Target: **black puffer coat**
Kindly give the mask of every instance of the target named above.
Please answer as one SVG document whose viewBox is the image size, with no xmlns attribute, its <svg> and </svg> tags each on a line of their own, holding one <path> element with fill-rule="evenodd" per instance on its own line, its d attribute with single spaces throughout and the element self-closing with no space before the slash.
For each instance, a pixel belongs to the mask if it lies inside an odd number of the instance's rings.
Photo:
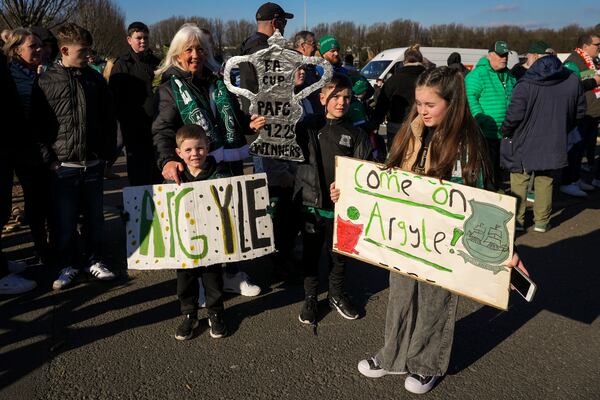
<svg viewBox="0 0 600 400">
<path fill-rule="evenodd" d="M 88 67 L 80 69 L 76 68 L 67 68 L 55 62 L 45 73 L 40 76 L 33 90 L 33 115 L 37 117 L 38 129 L 43 132 L 42 155 L 47 164 L 55 161 L 68 162 L 77 162 L 97 160 L 110 160 L 114 157 L 116 142 L 116 122 L 111 95 L 106 82 L 100 74 Z"/>
<path fill-rule="evenodd" d="M 296 126 L 298 143 L 301 147 L 305 158 L 304 162 L 298 165 L 295 184 L 295 196 L 304 205 L 323 209 L 332 210 L 333 206 L 329 193 L 329 187 L 335 178 L 335 156 L 343 156 L 366 160 L 370 160 L 372 156 L 372 148 L 367 134 L 361 129 L 353 126 L 351 122 L 345 118 L 334 120 L 325 118 L 320 115 L 310 119 L 306 118 Z"/>
</svg>

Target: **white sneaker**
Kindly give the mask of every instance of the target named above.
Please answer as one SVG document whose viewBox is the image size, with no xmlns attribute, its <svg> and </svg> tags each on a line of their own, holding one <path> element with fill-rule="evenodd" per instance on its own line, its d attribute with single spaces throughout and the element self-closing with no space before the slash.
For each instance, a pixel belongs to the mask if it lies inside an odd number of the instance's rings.
<svg viewBox="0 0 600 400">
<path fill-rule="evenodd" d="M 578 184 L 574 183 L 567 185 L 562 185 L 560 186 L 560 190 L 561 192 L 571 196 L 578 197 L 587 197 L 587 193 L 582 190 L 579 186 Z"/>
<path fill-rule="evenodd" d="M 595 187 L 581 179 L 577 181 L 576 184 L 578 184 L 580 189 L 586 191 L 591 191 L 595 189 Z"/>
<path fill-rule="evenodd" d="M 402 374 L 406 374 L 406 372 L 392 372 L 384 369 L 380 366 L 379 361 L 374 357 L 370 357 L 372 358 L 361 360 L 358 364 L 358 371 L 363 375 L 370 378 L 379 378 L 388 375 L 394 374 L 398 375 Z"/>
<path fill-rule="evenodd" d="M 115 278 L 116 276 L 114 273 L 107 269 L 105 265 L 100 262 L 98 262 L 86 269 L 91 275 L 101 280 L 111 280 Z"/>
<path fill-rule="evenodd" d="M 226 292 L 241 294 L 243 296 L 253 297 L 259 295 L 261 291 L 260 287 L 251 283 L 249 280 L 248 276 L 245 272 L 239 271 L 238 273 L 231 275 L 225 272 L 223 274 L 223 282 L 224 280 L 223 290 Z"/>
<path fill-rule="evenodd" d="M 58 278 L 54 281 L 52 286 L 54 290 L 60 290 L 70 285 L 75 277 L 79 274 L 79 270 L 75 269 L 71 267 L 67 267 L 62 269 Z"/>
<path fill-rule="evenodd" d="M 0 294 L 20 294 L 28 292 L 34 289 L 38 284 L 34 281 L 26 279 L 16 274 L 12 273 L 0 279 Z"/>
<path fill-rule="evenodd" d="M 593 179 L 591 183 L 591 185 L 595 187 L 596 188 L 600 188 L 600 179 Z"/>
<path fill-rule="evenodd" d="M 405 381 L 405 389 L 412 393 L 418 394 L 422 394 L 426 393 L 431 390 L 437 381 L 441 377 L 437 376 L 427 376 L 416 374 L 410 374 Z"/>
<path fill-rule="evenodd" d="M 26 262 L 22 261 L 15 261 L 7 260 L 7 265 L 9 272 L 18 274 L 24 272 L 27 268 L 28 266 Z"/>
<path fill-rule="evenodd" d="M 206 307 L 205 292 L 204 287 L 202 282 L 202 278 L 198 278 L 199 285 L 199 289 L 198 302 L 199 308 L 204 308 Z"/>
</svg>

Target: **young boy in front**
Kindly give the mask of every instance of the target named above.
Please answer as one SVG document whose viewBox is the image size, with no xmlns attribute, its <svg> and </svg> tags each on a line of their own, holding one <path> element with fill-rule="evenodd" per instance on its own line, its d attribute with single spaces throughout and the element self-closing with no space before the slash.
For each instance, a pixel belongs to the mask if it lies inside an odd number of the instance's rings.
<svg viewBox="0 0 600 400">
<path fill-rule="evenodd" d="M 328 191 L 335 177 L 335 156 L 344 156 L 367 160 L 371 155 L 371 147 L 367 134 L 359 128 L 354 127 L 346 116 L 352 96 L 352 84 L 348 76 L 335 72 L 330 82 L 321 90 L 320 101 L 325 109 L 325 117 L 312 122 L 306 122 L 306 133 L 300 132 L 297 136 L 305 157 L 305 162 L 299 165 L 296 177 L 296 198 L 302 201 L 304 224 L 302 232 L 303 236 L 303 257 L 305 302 L 299 316 L 301 322 L 307 324 L 316 324 L 318 316 L 317 304 L 319 260 L 324 242 L 327 249 L 329 269 L 329 286 L 328 299 L 330 306 L 346 319 L 356 319 L 360 316 L 344 292 L 344 274 L 347 257 L 332 252 L 333 232 L 333 205 Z M 301 125 L 298 130 L 303 130 Z"/>
<path fill-rule="evenodd" d="M 200 267 L 192 269 L 177 269 L 177 293 L 184 319 L 177 329 L 175 337 L 178 340 L 189 340 L 193 334 L 193 330 L 197 324 L 197 319 L 200 278 L 204 288 L 206 307 L 208 311 L 208 321 L 210 328 L 210 336 L 214 338 L 221 338 L 227 335 L 227 330 L 223 318 L 224 309 L 223 298 L 223 269 L 221 263 L 205 267 Z M 184 162 L 185 168 L 180 177 L 181 182 L 194 182 L 231 176 L 227 167 L 216 163 L 215 159 L 209 155 L 209 143 L 205 132 L 200 126 L 191 124 L 182 126 L 176 133 L 176 153 Z"/>
<path fill-rule="evenodd" d="M 105 162 L 114 157 L 116 140 L 116 121 L 112 108 L 112 100 L 106 83 L 102 76 L 87 66 L 87 56 L 93 43 L 91 33 L 75 24 L 69 23 L 62 26 L 57 32 L 60 59 L 49 67 L 39 78 L 32 91 L 32 107 L 41 137 L 40 144 L 44 161 L 51 171 L 52 200 L 54 210 L 55 260 L 61 271 L 59 276 L 53 283 L 53 289 L 60 290 L 70 285 L 82 267 L 95 277 L 102 280 L 110 280 L 116 276 L 103 264 L 101 255 L 103 234 L 103 175 Z M 83 215 L 82 231 L 85 243 L 85 262 L 81 265 L 76 246 L 78 218 Z"/>
</svg>

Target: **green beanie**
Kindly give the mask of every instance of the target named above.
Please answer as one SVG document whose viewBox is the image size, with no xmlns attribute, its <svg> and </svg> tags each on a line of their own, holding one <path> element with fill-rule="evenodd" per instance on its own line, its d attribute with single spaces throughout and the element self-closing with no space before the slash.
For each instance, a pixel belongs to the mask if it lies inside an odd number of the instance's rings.
<svg viewBox="0 0 600 400">
<path fill-rule="evenodd" d="M 319 51 L 321 55 L 322 55 L 331 50 L 338 49 L 339 51 L 340 47 L 340 46 L 338 42 L 335 37 L 330 35 L 325 35 L 327 36 L 322 36 L 319 40 Z"/>
<path fill-rule="evenodd" d="M 352 88 L 352 92 L 356 95 L 359 95 L 366 92 L 368 89 L 368 83 L 367 81 L 363 79 L 358 79 L 354 84 Z"/>
</svg>

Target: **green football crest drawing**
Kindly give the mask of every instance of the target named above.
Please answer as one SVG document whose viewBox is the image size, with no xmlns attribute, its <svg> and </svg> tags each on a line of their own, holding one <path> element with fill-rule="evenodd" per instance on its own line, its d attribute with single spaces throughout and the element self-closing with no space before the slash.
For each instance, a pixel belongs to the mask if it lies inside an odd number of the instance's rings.
<svg viewBox="0 0 600 400">
<path fill-rule="evenodd" d="M 494 205 L 480 202 L 473 200 L 469 200 L 472 210 L 472 214 L 466 221 L 463 229 L 465 233 L 463 237 L 462 242 L 470 257 L 468 261 L 483 268 L 489 269 L 496 273 L 505 269 L 500 264 L 508 259 L 509 253 L 509 235 L 507 224 L 514 214 Z M 461 256 L 467 256 L 464 252 Z"/>
</svg>

